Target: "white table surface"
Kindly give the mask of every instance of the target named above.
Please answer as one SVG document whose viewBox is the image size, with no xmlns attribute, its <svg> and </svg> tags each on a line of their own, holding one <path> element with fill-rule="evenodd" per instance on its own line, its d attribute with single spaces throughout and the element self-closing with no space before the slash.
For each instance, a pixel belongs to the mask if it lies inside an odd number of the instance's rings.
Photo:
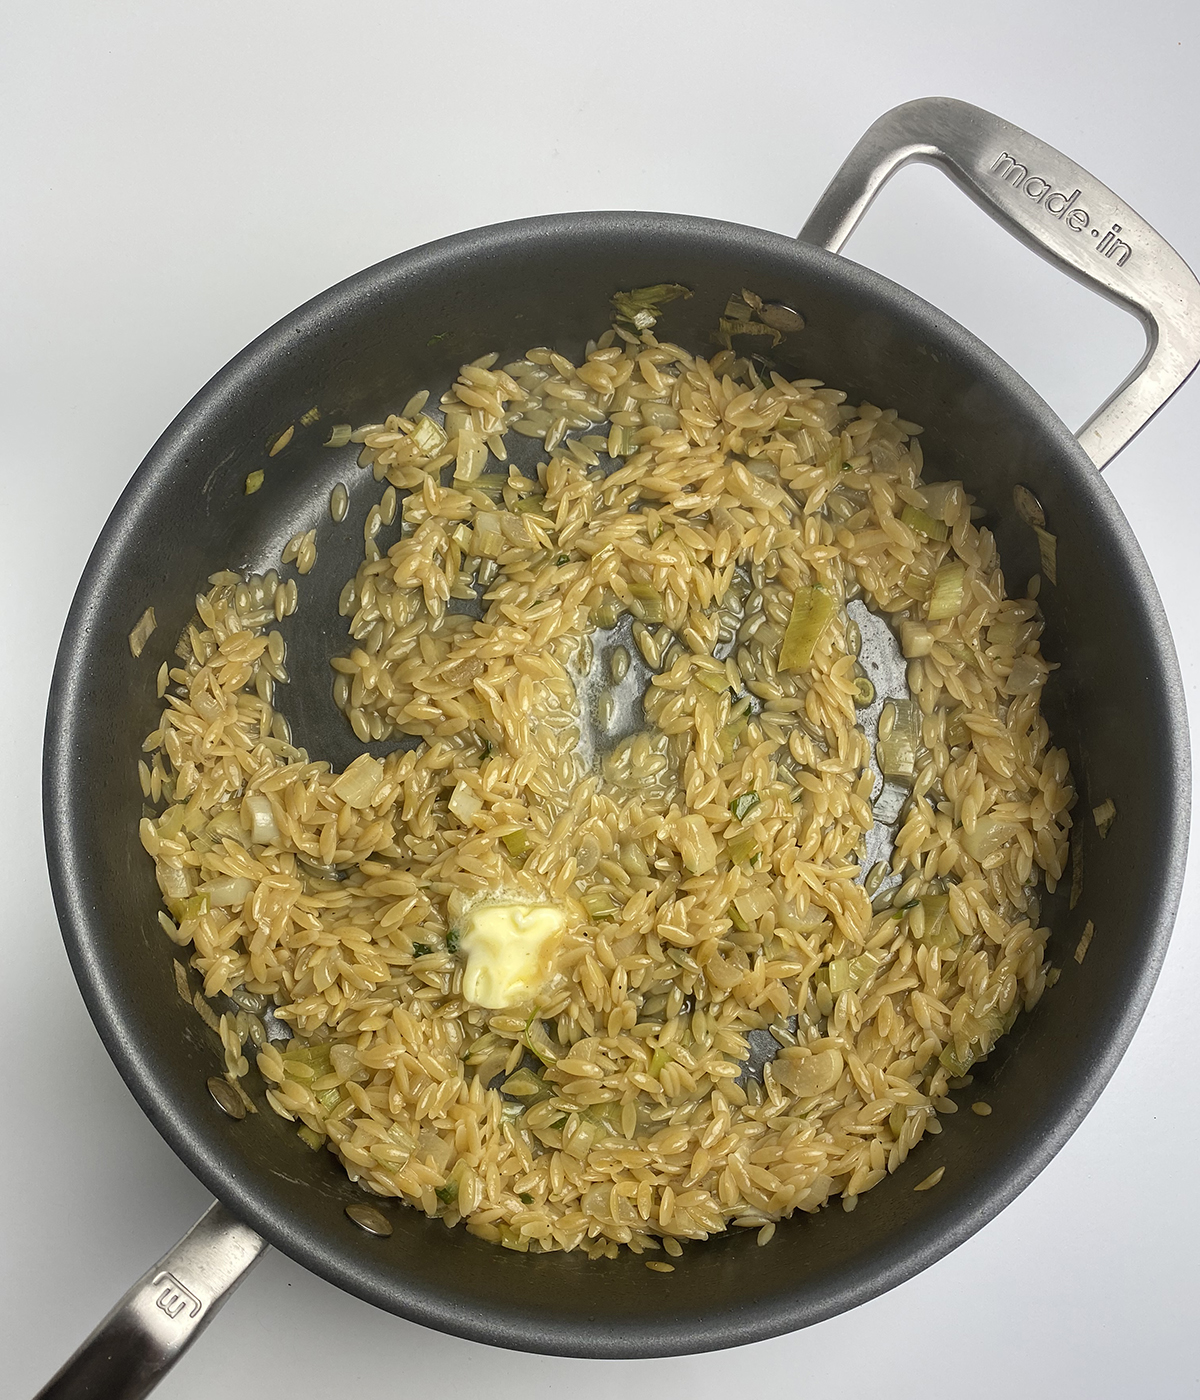
<svg viewBox="0 0 1200 1400">
<path fill-rule="evenodd" d="M 9 1 L 0 11 L 0 460 L 3 464 L 2 827 L 10 880 L 0 924 L 8 996 L 0 1169 L 0 1396 L 30 1396 L 132 1280 L 203 1212 L 207 1196 L 141 1114 L 103 1051 L 69 972 L 52 909 L 38 819 L 40 735 L 54 648 L 83 563 L 121 488 L 164 426 L 202 383 L 258 332 L 323 287 L 400 249 L 471 226 L 549 211 L 609 207 L 687 211 L 793 233 L 854 139 L 884 109 L 914 96 L 947 92 L 995 111 L 1069 153 L 1146 215 L 1194 266 L 1200 266 L 1198 10 L 1194 3 L 831 3 L 559 3 L 420 5 L 397 0 Z M 1173 1397 L 1199 1394 L 1196 1001 L 1199 889 L 1194 868 L 1159 988 L 1129 1053 L 1089 1118 L 1049 1168 L 1009 1209 L 949 1257 L 891 1294 L 806 1332 L 709 1357 L 626 1363 L 581 1362 L 501 1352 L 421 1329 L 359 1303 L 272 1251 L 158 1392 L 192 1400 L 270 1383 L 274 1395 L 484 1393 L 498 1400 L 655 1393 L 704 1399 L 743 1389 L 815 1396 L 866 1390 L 902 1400 L 963 1386 L 973 1397 Z M 931 169 L 899 176 L 851 243 L 850 254 L 913 288 L 980 333 L 1076 425 L 1138 357 L 1142 335 L 1131 319 L 1060 276 L 1000 232 Z M 1192 382 L 1107 473 L 1166 598 L 1190 701 L 1200 676 L 1200 625 L 1190 605 L 1200 487 L 1193 422 L 1200 413 L 1200 380 Z"/>
</svg>

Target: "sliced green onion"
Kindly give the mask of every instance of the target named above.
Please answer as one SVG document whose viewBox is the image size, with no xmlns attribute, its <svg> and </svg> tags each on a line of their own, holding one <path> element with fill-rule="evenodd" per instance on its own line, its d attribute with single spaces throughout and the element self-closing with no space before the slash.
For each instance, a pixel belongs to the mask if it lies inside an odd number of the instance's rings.
<svg viewBox="0 0 1200 1400">
<path fill-rule="evenodd" d="M 965 565 L 957 562 L 951 562 L 942 565 L 935 573 L 927 613 L 928 620 L 933 621 L 957 616 L 962 610 L 964 595 Z"/>
<path fill-rule="evenodd" d="M 747 814 L 760 804 L 760 799 L 758 793 L 754 791 L 750 791 L 737 796 L 730 805 L 730 809 L 733 816 L 739 822 L 744 821 Z"/>
<path fill-rule="evenodd" d="M 791 613 L 780 652 L 778 665 L 780 670 L 799 671 L 808 669 L 817 644 L 834 615 L 836 603 L 832 595 L 818 585 L 798 588 L 794 594 Z"/>
<path fill-rule="evenodd" d="M 949 535 L 949 527 L 942 521 L 911 505 L 906 505 L 902 511 L 900 519 L 903 524 L 932 540 L 945 541 Z"/>
</svg>

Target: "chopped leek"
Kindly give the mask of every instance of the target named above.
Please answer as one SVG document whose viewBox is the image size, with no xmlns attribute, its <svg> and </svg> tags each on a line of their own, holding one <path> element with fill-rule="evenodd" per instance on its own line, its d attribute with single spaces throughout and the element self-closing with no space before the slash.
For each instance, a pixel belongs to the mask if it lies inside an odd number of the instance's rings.
<svg viewBox="0 0 1200 1400">
<path fill-rule="evenodd" d="M 854 685 L 853 696 L 854 704 L 860 708 L 867 707 L 873 703 L 876 693 L 874 685 L 866 676 L 856 678 Z"/>
<path fill-rule="evenodd" d="M 522 1039 L 526 1047 L 545 1065 L 554 1065 L 559 1057 L 557 1049 L 553 1044 L 543 1022 L 539 1021 L 536 1010 L 526 1023 Z"/>
<path fill-rule="evenodd" d="M 761 853 L 760 846 L 751 832 L 741 831 L 727 844 L 727 854 L 732 864 L 739 864 L 749 861 L 754 861 Z"/>
<path fill-rule="evenodd" d="M 634 582 L 629 585 L 630 601 L 630 610 L 639 621 L 646 622 L 661 622 L 663 618 L 663 601 L 660 593 L 647 583 Z"/>
<path fill-rule="evenodd" d="M 734 904 L 730 904 L 726 910 L 726 914 L 735 928 L 739 931 L 743 932 L 748 931 L 750 926 L 748 922 L 740 913 Z"/>
<path fill-rule="evenodd" d="M 976 861 L 983 862 L 998 851 L 1015 834 L 1016 824 L 989 813 L 979 817 L 972 832 L 962 836 L 962 846 L 969 856 Z"/>
<path fill-rule="evenodd" d="M 939 1054 L 939 1063 L 949 1072 L 952 1077 L 960 1077 L 968 1073 L 976 1058 L 976 1053 L 972 1047 L 968 1046 L 960 1053 L 953 1041 Z"/>
<path fill-rule="evenodd" d="M 911 779 L 914 775 L 918 737 L 919 711 L 915 700 L 891 700 L 885 708 L 885 714 L 890 713 L 890 729 L 877 743 L 877 755 L 881 772 L 885 778 Z M 882 715 L 880 729 L 881 735 L 886 727 Z"/>
<path fill-rule="evenodd" d="M 209 912 L 210 901 L 208 893 L 200 893 L 181 899 L 170 899 L 166 901 L 172 914 L 179 923 L 200 918 Z"/>
<path fill-rule="evenodd" d="M 616 311 L 618 320 L 626 321 L 637 330 L 646 330 L 654 326 L 664 305 L 678 298 L 691 298 L 691 289 L 679 284 L 655 284 L 650 286 L 617 292 L 611 298 L 611 303 Z"/>
<path fill-rule="evenodd" d="M 517 862 L 525 857 L 528 845 L 528 833 L 523 829 L 503 834 L 501 840 L 507 849 L 509 856 Z"/>
<path fill-rule="evenodd" d="M 608 887 L 594 886 L 583 893 L 581 901 L 591 917 L 596 920 L 611 919 L 621 910 Z"/>
<path fill-rule="evenodd" d="M 313 1151 L 319 1150 L 325 1141 L 324 1136 L 305 1126 L 301 1126 L 297 1131 L 297 1135 Z"/>
<path fill-rule="evenodd" d="M 941 542 L 947 540 L 950 528 L 942 521 L 911 505 L 906 505 L 901 514 L 900 519 L 903 524 L 932 540 Z"/>
<path fill-rule="evenodd" d="M 671 1046 L 660 1046 L 654 1051 L 649 1068 L 649 1073 L 656 1078 L 660 1076 L 663 1069 L 673 1061 L 674 1055 Z"/>
<path fill-rule="evenodd" d="M 350 442 L 353 429 L 351 424 L 343 423 L 331 425 L 331 433 L 329 438 L 323 445 L 328 448 L 341 448 Z"/>
<path fill-rule="evenodd" d="M 834 958 L 828 965 L 828 984 L 830 993 L 835 997 L 844 991 L 851 989 L 852 985 L 852 980 L 849 960 L 844 958 Z"/>
<path fill-rule="evenodd" d="M 792 671 L 808 670 L 816 646 L 836 611 L 836 600 L 819 585 L 810 587 L 800 587 L 795 592 L 790 616 L 779 656 L 778 669 Z"/>
<path fill-rule="evenodd" d="M 943 565 L 936 571 L 927 611 L 927 620 L 934 621 L 956 616 L 963 610 L 965 570 L 963 563 L 950 562 Z"/>
<path fill-rule="evenodd" d="M 729 688 L 729 682 L 726 673 L 722 670 L 714 671 L 699 671 L 694 674 L 694 678 L 697 682 L 713 692 L 719 693 Z"/>
<path fill-rule="evenodd" d="M 246 476 L 244 486 L 244 493 L 247 495 L 253 494 L 259 490 L 265 479 L 265 472 L 260 469 L 251 472 Z"/>
<path fill-rule="evenodd" d="M 760 804 L 760 799 L 758 793 L 754 791 L 750 791 L 737 796 L 730 805 L 730 809 L 733 816 L 739 822 L 744 821 L 749 812 Z"/>
<path fill-rule="evenodd" d="M 501 1086 L 504 1093 L 514 1097 L 529 1099 L 547 1093 L 547 1085 L 529 1068 L 521 1068 L 508 1077 Z"/>
<path fill-rule="evenodd" d="M 514 514 L 541 513 L 545 511 L 545 495 L 540 493 L 532 493 L 517 501 L 512 508 Z"/>
<path fill-rule="evenodd" d="M 421 452 L 428 456 L 433 456 L 441 452 L 447 441 L 446 435 L 440 426 L 426 414 L 420 414 L 410 432 L 410 436 Z"/>
<path fill-rule="evenodd" d="M 1057 585 L 1057 537 L 1053 534 L 1040 527 L 1035 526 L 1035 533 L 1037 537 L 1042 571 L 1051 584 Z"/>
<path fill-rule="evenodd" d="M 1093 819 L 1100 836 L 1105 838 L 1112 825 L 1117 813 L 1115 805 L 1110 797 L 1101 804 L 1093 809 Z"/>
<path fill-rule="evenodd" d="M 445 1205 L 455 1205 L 458 1197 L 458 1184 L 454 1180 L 450 1180 L 440 1187 L 435 1189 L 435 1195 Z"/>
</svg>

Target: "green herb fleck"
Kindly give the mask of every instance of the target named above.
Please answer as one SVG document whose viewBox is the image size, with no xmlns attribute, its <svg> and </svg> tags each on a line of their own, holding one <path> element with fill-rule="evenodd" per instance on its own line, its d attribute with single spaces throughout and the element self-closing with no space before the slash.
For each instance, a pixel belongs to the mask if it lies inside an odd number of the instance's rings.
<svg viewBox="0 0 1200 1400">
<path fill-rule="evenodd" d="M 526 1205 L 532 1205 L 534 1201 L 534 1197 L 530 1194 L 524 1192 L 519 1194 L 519 1200 Z"/>
<path fill-rule="evenodd" d="M 413 944 L 413 957 L 418 958 L 426 956 L 430 954 L 434 951 L 430 945 L 419 942 Z"/>
<path fill-rule="evenodd" d="M 569 562 L 569 555 L 565 554 L 558 555 L 557 562 L 558 565 L 563 565 Z"/>
<path fill-rule="evenodd" d="M 449 335 L 448 331 L 433 335 L 427 342 L 427 346 L 433 346 L 445 339 Z"/>
<path fill-rule="evenodd" d="M 449 953 L 454 954 L 459 951 L 461 934 L 459 930 L 455 929 L 450 929 L 446 937 L 446 948 Z"/>
</svg>

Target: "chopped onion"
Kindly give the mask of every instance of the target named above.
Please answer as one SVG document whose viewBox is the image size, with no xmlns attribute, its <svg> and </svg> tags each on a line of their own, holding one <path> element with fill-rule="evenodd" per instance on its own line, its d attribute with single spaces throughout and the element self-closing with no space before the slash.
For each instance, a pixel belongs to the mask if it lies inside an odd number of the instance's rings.
<svg viewBox="0 0 1200 1400">
<path fill-rule="evenodd" d="M 1016 659 L 1004 684 L 1005 692 L 1011 696 L 1033 693 L 1041 688 L 1047 678 L 1047 669 L 1044 662 L 1038 657 L 1026 654 Z"/>
<path fill-rule="evenodd" d="M 715 839 L 705 819 L 697 814 L 677 819 L 674 825 L 674 838 L 684 864 L 691 873 L 697 875 L 706 873 L 715 867 L 718 853 Z"/>
<path fill-rule="evenodd" d="M 348 444 L 351 440 L 353 429 L 351 424 L 345 423 L 332 425 L 330 438 L 325 442 L 324 446 L 330 448 L 339 448 Z"/>
<path fill-rule="evenodd" d="M 1093 816 L 1094 822 L 1101 837 L 1105 837 L 1111 827 L 1117 813 L 1115 805 L 1110 797 L 1101 804 L 1093 809 Z"/>
<path fill-rule="evenodd" d="M 1057 585 L 1057 537 L 1053 534 L 1040 527 L 1034 526 L 1038 542 L 1041 565 L 1043 574 L 1048 578 L 1051 584 Z"/>
<path fill-rule="evenodd" d="M 488 457 L 488 446 L 474 426 L 470 425 L 460 428 L 457 439 L 457 450 L 454 477 L 456 481 L 467 482 L 474 481 L 481 473 Z"/>
<path fill-rule="evenodd" d="M 157 876 L 160 889 L 166 900 L 181 900 L 187 898 L 190 893 L 190 888 L 186 872 L 181 868 L 172 867 L 160 864 L 157 868 Z"/>
</svg>

